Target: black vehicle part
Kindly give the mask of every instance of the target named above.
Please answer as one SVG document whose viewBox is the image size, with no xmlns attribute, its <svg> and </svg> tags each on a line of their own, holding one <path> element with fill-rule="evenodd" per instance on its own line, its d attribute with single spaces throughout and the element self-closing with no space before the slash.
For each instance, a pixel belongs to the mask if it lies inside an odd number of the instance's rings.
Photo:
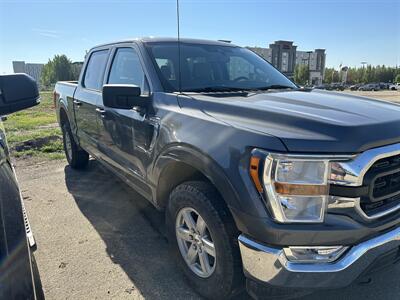
<svg viewBox="0 0 400 300">
<path fill-rule="evenodd" d="M 89 159 L 89 154 L 84 150 L 79 147 L 76 143 L 73 137 L 70 126 L 68 122 L 67 122 L 62 125 L 63 141 L 64 149 L 66 156 L 68 162 L 71 167 L 75 169 L 82 169 L 86 167 L 88 163 Z"/>
<path fill-rule="evenodd" d="M 37 85 L 33 78 L 26 74 L 12 74 L 8 75 L 0 75 L 0 115 L 9 114 L 20 110 L 34 106 L 40 103 L 40 97 Z"/>
<path fill-rule="evenodd" d="M 44 300 L 45 298 L 43 290 L 40 276 L 36 261 L 34 256 L 32 252 L 31 253 L 31 258 L 32 272 L 35 290 L 36 296 L 36 300 Z"/>
<path fill-rule="evenodd" d="M 166 212 L 166 216 L 167 234 L 173 254 L 186 277 L 195 290 L 203 296 L 210 299 L 225 299 L 230 298 L 243 291 L 243 285 L 244 281 L 240 253 L 237 240 L 238 233 L 231 215 L 225 204 L 215 188 L 210 183 L 199 181 L 190 181 L 179 185 L 172 191 Z M 203 278 L 195 274 L 187 265 L 180 252 L 177 241 L 175 225 L 177 215 L 182 208 L 194 208 L 199 213 L 206 223 L 214 242 L 216 255 L 216 266 L 214 272 L 208 278 Z"/>
<path fill-rule="evenodd" d="M 282 288 L 272 287 L 259 282 L 255 280 L 247 279 L 246 282 L 246 289 L 251 297 L 257 300 L 281 300 L 296 299 L 312 294 L 314 291 L 306 289 Z"/>
</svg>

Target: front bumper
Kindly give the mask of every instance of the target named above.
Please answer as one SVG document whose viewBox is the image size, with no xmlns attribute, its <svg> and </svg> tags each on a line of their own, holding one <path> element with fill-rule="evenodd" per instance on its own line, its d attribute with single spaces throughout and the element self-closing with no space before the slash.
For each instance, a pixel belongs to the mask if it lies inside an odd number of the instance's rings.
<svg viewBox="0 0 400 300">
<path fill-rule="evenodd" d="M 374 264 L 375 262 L 389 253 L 395 251 L 395 258 L 400 257 L 400 227 L 362 243 L 352 247 L 346 252 L 336 261 L 332 263 L 296 263 L 288 261 L 282 248 L 275 248 L 258 243 L 250 239 L 243 235 L 238 236 L 244 271 L 246 276 L 259 282 L 267 284 L 271 286 L 290 288 L 339 288 L 349 285 Z"/>
</svg>

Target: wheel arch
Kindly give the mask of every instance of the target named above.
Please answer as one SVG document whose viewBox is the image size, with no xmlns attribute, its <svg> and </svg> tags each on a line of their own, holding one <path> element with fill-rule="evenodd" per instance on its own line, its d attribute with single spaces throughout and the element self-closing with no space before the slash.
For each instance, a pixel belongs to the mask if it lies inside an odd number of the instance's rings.
<svg viewBox="0 0 400 300">
<path fill-rule="evenodd" d="M 73 116 L 69 115 L 74 113 L 69 111 L 66 104 L 66 103 L 63 99 L 60 99 L 58 113 L 58 121 L 61 128 L 64 124 L 68 123 L 71 129 L 73 138 L 78 147 L 81 148 L 78 137 L 77 136 L 77 130 L 76 125 L 73 118 Z"/>
<path fill-rule="evenodd" d="M 231 183 L 223 170 L 216 161 L 209 156 L 203 153 L 199 150 L 187 145 L 176 145 L 169 148 L 160 155 L 156 161 L 152 172 L 156 188 L 153 196 L 156 206 L 162 209 L 166 207 L 171 192 L 175 187 L 184 182 L 192 180 L 198 180 L 207 181 L 215 187 L 229 209 L 229 207 L 238 207 L 239 203 L 237 194 Z"/>
<path fill-rule="evenodd" d="M 59 112 L 59 122 L 60 126 L 61 126 L 66 123 L 70 121 L 69 120 L 67 112 L 64 106 L 61 106 Z"/>
</svg>

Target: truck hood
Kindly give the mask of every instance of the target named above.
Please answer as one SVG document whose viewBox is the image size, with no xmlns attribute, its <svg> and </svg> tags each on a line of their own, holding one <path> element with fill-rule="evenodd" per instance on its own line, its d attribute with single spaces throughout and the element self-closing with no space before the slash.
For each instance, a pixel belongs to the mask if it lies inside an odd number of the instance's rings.
<svg viewBox="0 0 400 300">
<path fill-rule="evenodd" d="M 192 96 L 199 101 L 200 108 L 206 113 L 223 122 L 235 127 L 275 136 L 282 141 L 290 152 L 337 153 L 355 153 L 379 146 L 400 142 L 400 106 L 389 102 L 340 93 L 314 90 L 312 91 L 284 91 L 232 96 L 222 95 L 211 95 L 197 94 Z M 261 145 L 267 150 L 269 145 Z"/>
</svg>

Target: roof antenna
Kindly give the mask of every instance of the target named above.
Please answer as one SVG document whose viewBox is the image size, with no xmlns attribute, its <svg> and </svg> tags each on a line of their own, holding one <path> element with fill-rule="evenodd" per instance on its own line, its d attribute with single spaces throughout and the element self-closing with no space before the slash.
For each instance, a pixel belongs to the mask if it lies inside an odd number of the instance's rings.
<svg viewBox="0 0 400 300">
<path fill-rule="evenodd" d="M 177 35 L 178 41 L 177 39 L 178 47 L 178 83 L 179 93 L 181 93 L 181 59 L 180 34 L 180 24 L 179 5 L 179 0 L 176 0 L 177 21 Z"/>
</svg>

